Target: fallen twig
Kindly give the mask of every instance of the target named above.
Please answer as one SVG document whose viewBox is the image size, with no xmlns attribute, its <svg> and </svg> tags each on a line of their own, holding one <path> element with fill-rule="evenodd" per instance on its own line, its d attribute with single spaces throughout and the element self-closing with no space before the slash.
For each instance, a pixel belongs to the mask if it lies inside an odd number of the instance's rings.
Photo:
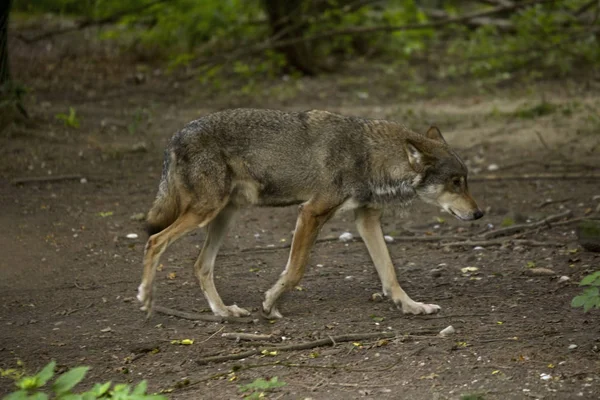
<svg viewBox="0 0 600 400">
<path fill-rule="evenodd" d="M 468 240 L 468 237 L 458 236 L 395 236 L 392 243 L 397 242 L 434 242 L 464 240 Z M 257 253 L 282 250 L 290 248 L 291 244 L 286 244 L 284 245 L 265 247 L 260 247 L 244 248 L 240 250 L 240 252 L 249 253 Z M 332 238 L 326 238 L 318 239 L 315 243 L 340 242 L 339 238 L 336 237 Z M 352 241 L 357 242 L 362 242 L 361 238 L 357 237 Z"/>
<path fill-rule="evenodd" d="M 556 200 L 548 200 L 544 201 L 537 206 L 538 209 L 540 209 L 553 204 L 558 204 L 566 202 L 573 200 L 573 197 L 569 197 L 567 198 Z"/>
<path fill-rule="evenodd" d="M 348 334 L 330 337 L 313 341 L 282 346 L 259 348 L 240 353 L 227 355 L 202 358 L 196 361 L 200 365 L 204 365 L 213 362 L 221 362 L 246 358 L 248 357 L 266 352 L 293 351 L 311 349 L 316 347 L 329 346 L 340 342 L 357 341 L 376 338 L 392 338 L 396 336 L 394 332 L 371 332 L 367 333 Z"/>
<path fill-rule="evenodd" d="M 200 343 L 204 343 L 206 342 L 215 336 L 219 333 L 224 329 L 224 326 L 222 327 L 218 330 L 212 334 L 207 338 L 200 342 Z"/>
<path fill-rule="evenodd" d="M 263 334 L 256 334 L 237 332 L 226 332 L 220 336 L 227 339 L 232 339 L 237 341 L 242 340 L 250 341 L 271 340 L 275 338 L 273 335 Z"/>
<path fill-rule="evenodd" d="M 536 247 L 562 247 L 567 243 L 561 242 L 541 242 L 533 240 L 503 238 L 501 239 L 484 240 L 474 241 L 470 240 L 453 242 L 448 243 L 444 243 L 443 246 L 453 247 L 466 246 L 477 246 L 484 247 L 491 246 L 502 245 L 509 242 L 518 245 L 522 245 Z"/>
<path fill-rule="evenodd" d="M 17 178 L 10 182 L 14 185 L 18 185 L 28 183 L 36 183 L 51 182 L 69 180 L 78 180 L 82 179 L 82 176 L 77 174 L 68 174 L 66 175 L 55 175 L 32 177 Z"/>
<path fill-rule="evenodd" d="M 590 179 L 595 180 L 600 179 L 600 174 L 590 173 L 529 173 L 531 174 L 509 175 L 499 175 L 491 174 L 487 175 L 475 176 L 468 179 L 473 182 L 490 181 L 519 180 L 581 180 Z"/>
<path fill-rule="evenodd" d="M 84 20 L 73 26 L 51 31 L 44 32 L 36 36 L 29 38 L 23 35 L 17 36 L 26 43 L 32 43 L 58 35 L 83 29 L 88 27 L 104 25 L 116 22 L 123 17 L 132 14 L 137 14 L 157 4 L 165 2 L 167 0 L 156 0 L 142 5 L 118 12 L 110 16 L 99 19 L 90 19 Z"/>
<path fill-rule="evenodd" d="M 160 306 L 154 306 L 153 310 L 159 313 L 163 314 L 177 317 L 189 320 L 197 321 L 218 322 L 233 322 L 250 323 L 254 321 L 254 319 L 250 317 L 224 317 L 212 315 L 205 315 L 197 313 L 191 313 L 168 308 Z"/>
<path fill-rule="evenodd" d="M 533 229 L 541 226 L 548 225 L 552 222 L 560 220 L 571 215 L 572 215 L 572 211 L 568 210 L 560 214 L 550 216 L 540 221 L 535 222 L 527 224 L 514 225 L 508 227 L 487 232 L 480 236 L 484 239 L 489 239 L 512 234 L 525 230 Z"/>
</svg>

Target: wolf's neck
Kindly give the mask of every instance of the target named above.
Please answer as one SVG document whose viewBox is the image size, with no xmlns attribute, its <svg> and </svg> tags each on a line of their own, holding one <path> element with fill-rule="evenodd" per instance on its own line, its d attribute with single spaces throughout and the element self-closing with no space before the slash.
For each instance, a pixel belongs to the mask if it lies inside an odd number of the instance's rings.
<svg viewBox="0 0 600 400">
<path fill-rule="evenodd" d="M 416 197 L 416 186 L 419 182 L 417 177 L 407 177 L 403 179 L 393 179 L 389 177 L 384 177 L 386 178 L 373 180 L 369 183 L 370 189 L 374 199 L 381 202 L 391 201 L 410 202 Z"/>
</svg>

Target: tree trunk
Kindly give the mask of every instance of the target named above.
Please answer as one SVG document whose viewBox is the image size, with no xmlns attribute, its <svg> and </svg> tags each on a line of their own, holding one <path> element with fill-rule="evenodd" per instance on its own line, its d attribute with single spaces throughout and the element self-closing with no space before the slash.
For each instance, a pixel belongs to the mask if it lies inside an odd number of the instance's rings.
<svg viewBox="0 0 600 400">
<path fill-rule="evenodd" d="M 263 0 L 264 8 L 268 15 L 272 33 L 279 41 L 295 38 L 302 37 L 306 29 L 307 24 L 301 20 L 306 17 L 306 13 L 311 11 L 311 0 Z M 315 75 L 319 69 L 312 55 L 309 43 L 298 43 L 292 45 L 286 46 L 279 49 L 284 55 L 289 66 L 292 67 L 306 75 Z"/>
<path fill-rule="evenodd" d="M 11 0 L 0 1 L 0 87 L 4 86 L 5 84 L 9 82 L 11 78 L 10 73 L 8 50 L 8 27 L 9 15 L 11 4 Z"/>
</svg>

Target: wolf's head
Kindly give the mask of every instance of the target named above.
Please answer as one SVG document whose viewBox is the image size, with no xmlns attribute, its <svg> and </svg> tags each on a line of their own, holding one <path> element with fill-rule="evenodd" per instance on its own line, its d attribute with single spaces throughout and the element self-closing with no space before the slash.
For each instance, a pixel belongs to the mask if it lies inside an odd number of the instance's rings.
<svg viewBox="0 0 600 400">
<path fill-rule="evenodd" d="M 447 144 L 438 128 L 432 126 L 425 135 L 426 141 L 407 140 L 406 150 L 411 168 L 418 173 L 415 187 L 418 197 L 426 203 L 437 205 L 461 220 L 475 220 L 481 218 L 484 214 L 470 194 L 468 189 L 467 178 L 467 168 L 459 157 Z"/>
</svg>

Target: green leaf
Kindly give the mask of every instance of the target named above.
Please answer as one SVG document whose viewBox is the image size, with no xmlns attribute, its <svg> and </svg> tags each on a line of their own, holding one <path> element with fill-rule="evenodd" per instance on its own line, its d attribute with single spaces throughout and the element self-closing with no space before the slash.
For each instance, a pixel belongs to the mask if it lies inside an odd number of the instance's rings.
<svg viewBox="0 0 600 400">
<path fill-rule="evenodd" d="M 595 307 L 597 307 L 598 299 L 593 297 L 588 297 L 585 302 L 583 306 L 584 310 L 584 312 L 588 312 L 590 310 Z"/>
<path fill-rule="evenodd" d="M 61 395 L 56 398 L 58 400 L 83 400 L 83 396 L 84 395 L 78 394 L 66 393 L 68 394 Z"/>
<path fill-rule="evenodd" d="M 68 392 L 83 379 L 85 375 L 89 369 L 89 367 L 76 367 L 65 373 L 60 376 L 54 383 L 52 387 L 55 393 L 59 395 L 64 394 Z"/>
<path fill-rule="evenodd" d="M 25 390 L 21 390 L 14 392 L 4 397 L 3 400 L 23 400 L 28 399 L 28 392 Z"/>
<path fill-rule="evenodd" d="M 103 395 L 110 389 L 111 383 L 110 381 L 103 384 L 96 383 L 90 391 L 92 393 L 99 397 Z"/>
<path fill-rule="evenodd" d="M 34 376 L 26 376 L 22 378 L 15 384 L 21 389 L 35 389 L 39 387 L 38 381 L 36 377 Z"/>
<path fill-rule="evenodd" d="M 586 301 L 588 296 L 580 295 L 578 296 L 577 296 L 572 299 L 571 306 L 575 308 L 582 307 Z"/>
<path fill-rule="evenodd" d="M 588 275 L 581 280 L 580 285 L 583 286 L 589 285 L 593 285 L 595 286 L 600 285 L 600 271 L 597 271 L 593 273 L 589 275 Z"/>
<path fill-rule="evenodd" d="M 40 392 L 38 392 L 28 397 L 28 400 L 48 400 L 49 398 L 49 397 L 46 393 Z"/>
<path fill-rule="evenodd" d="M 38 387 L 44 386 L 54 375 L 54 370 L 56 365 L 56 361 L 52 361 L 46 365 L 41 371 L 37 373 L 36 377 L 38 385 Z"/>
<path fill-rule="evenodd" d="M 113 389 L 113 392 L 116 393 L 122 394 L 126 394 L 128 395 L 130 391 L 129 385 L 125 384 L 116 384 Z"/>
<path fill-rule="evenodd" d="M 147 381 L 143 380 L 135 387 L 132 393 L 134 395 L 138 395 L 143 394 L 146 392 L 147 388 Z"/>
</svg>

